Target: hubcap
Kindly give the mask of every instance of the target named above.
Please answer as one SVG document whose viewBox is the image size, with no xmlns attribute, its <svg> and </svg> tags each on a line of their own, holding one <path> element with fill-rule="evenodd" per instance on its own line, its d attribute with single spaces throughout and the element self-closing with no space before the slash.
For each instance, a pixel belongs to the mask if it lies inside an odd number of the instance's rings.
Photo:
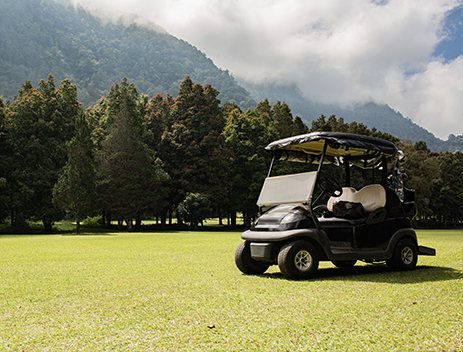
<svg viewBox="0 0 463 352">
<path fill-rule="evenodd" d="M 295 259 L 295 265 L 299 271 L 305 271 L 309 270 L 312 264 L 312 259 L 311 255 L 308 251 L 304 250 L 301 250 L 296 254 Z"/>
<path fill-rule="evenodd" d="M 410 247 L 406 247 L 402 249 L 401 256 L 402 262 L 407 265 L 411 264 L 413 260 L 414 255 L 412 250 Z"/>
</svg>

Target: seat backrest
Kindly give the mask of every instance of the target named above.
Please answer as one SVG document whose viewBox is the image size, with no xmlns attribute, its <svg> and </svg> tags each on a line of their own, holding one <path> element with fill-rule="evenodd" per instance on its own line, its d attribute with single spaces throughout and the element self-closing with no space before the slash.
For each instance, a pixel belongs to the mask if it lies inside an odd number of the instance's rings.
<svg viewBox="0 0 463 352">
<path fill-rule="evenodd" d="M 361 203 L 364 208 L 366 212 L 371 212 L 386 205 L 386 193 L 385 188 L 378 184 L 368 185 L 364 187 L 358 191 L 351 187 L 343 187 L 343 194 L 339 197 L 332 197 L 328 200 L 327 207 L 329 211 L 333 211 L 333 205 L 339 201 L 343 201 L 357 203 Z"/>
<path fill-rule="evenodd" d="M 355 195 L 356 191 L 357 192 L 355 188 L 351 187 L 342 187 L 342 192 L 341 196 L 337 197 L 330 197 L 327 203 L 327 209 L 332 212 L 333 210 L 333 205 L 338 202 L 340 201 L 353 202 L 352 200 Z"/>
</svg>

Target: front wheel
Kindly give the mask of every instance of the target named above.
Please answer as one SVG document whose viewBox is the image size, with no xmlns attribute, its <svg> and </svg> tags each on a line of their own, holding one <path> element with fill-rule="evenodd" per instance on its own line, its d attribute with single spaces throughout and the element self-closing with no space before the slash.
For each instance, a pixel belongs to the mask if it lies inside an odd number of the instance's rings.
<svg viewBox="0 0 463 352">
<path fill-rule="evenodd" d="M 393 270 L 398 270 L 402 271 L 411 270 L 415 269 L 417 262 L 418 257 L 417 248 L 415 244 L 411 239 L 406 238 L 399 241 L 394 250 L 393 256 L 389 259 L 386 262 L 389 268 Z"/>
<path fill-rule="evenodd" d="M 318 253 L 315 247 L 307 241 L 300 240 L 285 244 L 281 249 L 278 256 L 278 263 L 281 273 L 290 279 L 308 279 L 312 277 L 318 268 L 319 262 Z"/>
<path fill-rule="evenodd" d="M 235 261 L 237 268 L 245 274 L 252 275 L 256 275 L 264 273 L 269 267 L 269 265 L 265 263 L 254 260 L 251 256 L 250 244 L 247 240 L 240 243 L 235 252 Z"/>
</svg>

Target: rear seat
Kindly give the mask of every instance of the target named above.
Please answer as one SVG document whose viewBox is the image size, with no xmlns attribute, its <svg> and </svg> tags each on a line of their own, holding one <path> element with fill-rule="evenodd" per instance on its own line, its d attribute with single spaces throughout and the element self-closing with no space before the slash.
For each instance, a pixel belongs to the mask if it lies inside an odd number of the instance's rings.
<svg viewBox="0 0 463 352">
<path fill-rule="evenodd" d="M 349 225 L 354 226 L 361 223 L 374 223 L 383 221 L 386 215 L 385 204 L 386 206 L 386 192 L 383 186 L 376 184 L 372 185 L 368 185 L 357 191 L 351 187 L 343 187 L 343 194 L 339 197 L 330 197 L 327 203 L 327 209 L 329 212 L 333 212 L 333 205 L 336 203 L 341 201 L 355 203 L 361 203 L 363 207 L 368 214 L 368 218 L 356 219 L 349 219 L 330 217 L 324 217 L 317 219 L 326 226 L 347 226 Z"/>
<path fill-rule="evenodd" d="M 384 187 L 378 184 L 372 184 L 364 187 L 358 191 L 351 187 L 343 187 L 343 194 L 339 197 L 332 197 L 328 200 L 327 207 L 329 211 L 333 212 L 333 205 L 338 202 L 341 201 L 356 203 L 361 203 L 367 213 L 370 213 L 381 207 L 385 207 L 386 203 L 386 192 Z"/>
</svg>

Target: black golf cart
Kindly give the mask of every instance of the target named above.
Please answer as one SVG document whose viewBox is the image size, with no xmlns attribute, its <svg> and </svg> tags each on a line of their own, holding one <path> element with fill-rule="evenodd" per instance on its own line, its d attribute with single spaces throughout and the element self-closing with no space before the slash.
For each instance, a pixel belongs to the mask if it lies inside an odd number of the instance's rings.
<svg viewBox="0 0 463 352">
<path fill-rule="evenodd" d="M 291 279 L 306 279 L 312 277 L 321 261 L 331 261 L 336 267 L 353 267 L 358 260 L 370 263 L 385 261 L 392 270 L 414 270 L 418 255 L 435 255 L 434 249 L 418 245 L 417 238 L 410 221 L 415 211 L 414 192 L 403 187 L 400 166 L 401 153 L 392 142 L 367 136 L 330 132 L 315 132 L 283 139 L 271 143 L 265 148 L 273 156 L 271 166 L 257 202 L 262 214 L 253 224 L 250 230 L 244 231 L 240 237 L 244 240 L 238 247 L 235 253 L 236 266 L 245 274 L 262 274 L 272 265 L 278 264 L 282 274 Z M 314 164 L 317 170 L 270 177 L 278 159 Z M 372 178 L 380 181 L 357 189 L 351 187 L 351 171 L 355 166 L 365 170 L 371 169 Z M 327 163 L 345 168 L 342 177 L 335 178 L 326 174 Z M 337 179 L 344 179 L 344 188 Z M 388 164 L 391 172 L 389 177 Z"/>
</svg>

